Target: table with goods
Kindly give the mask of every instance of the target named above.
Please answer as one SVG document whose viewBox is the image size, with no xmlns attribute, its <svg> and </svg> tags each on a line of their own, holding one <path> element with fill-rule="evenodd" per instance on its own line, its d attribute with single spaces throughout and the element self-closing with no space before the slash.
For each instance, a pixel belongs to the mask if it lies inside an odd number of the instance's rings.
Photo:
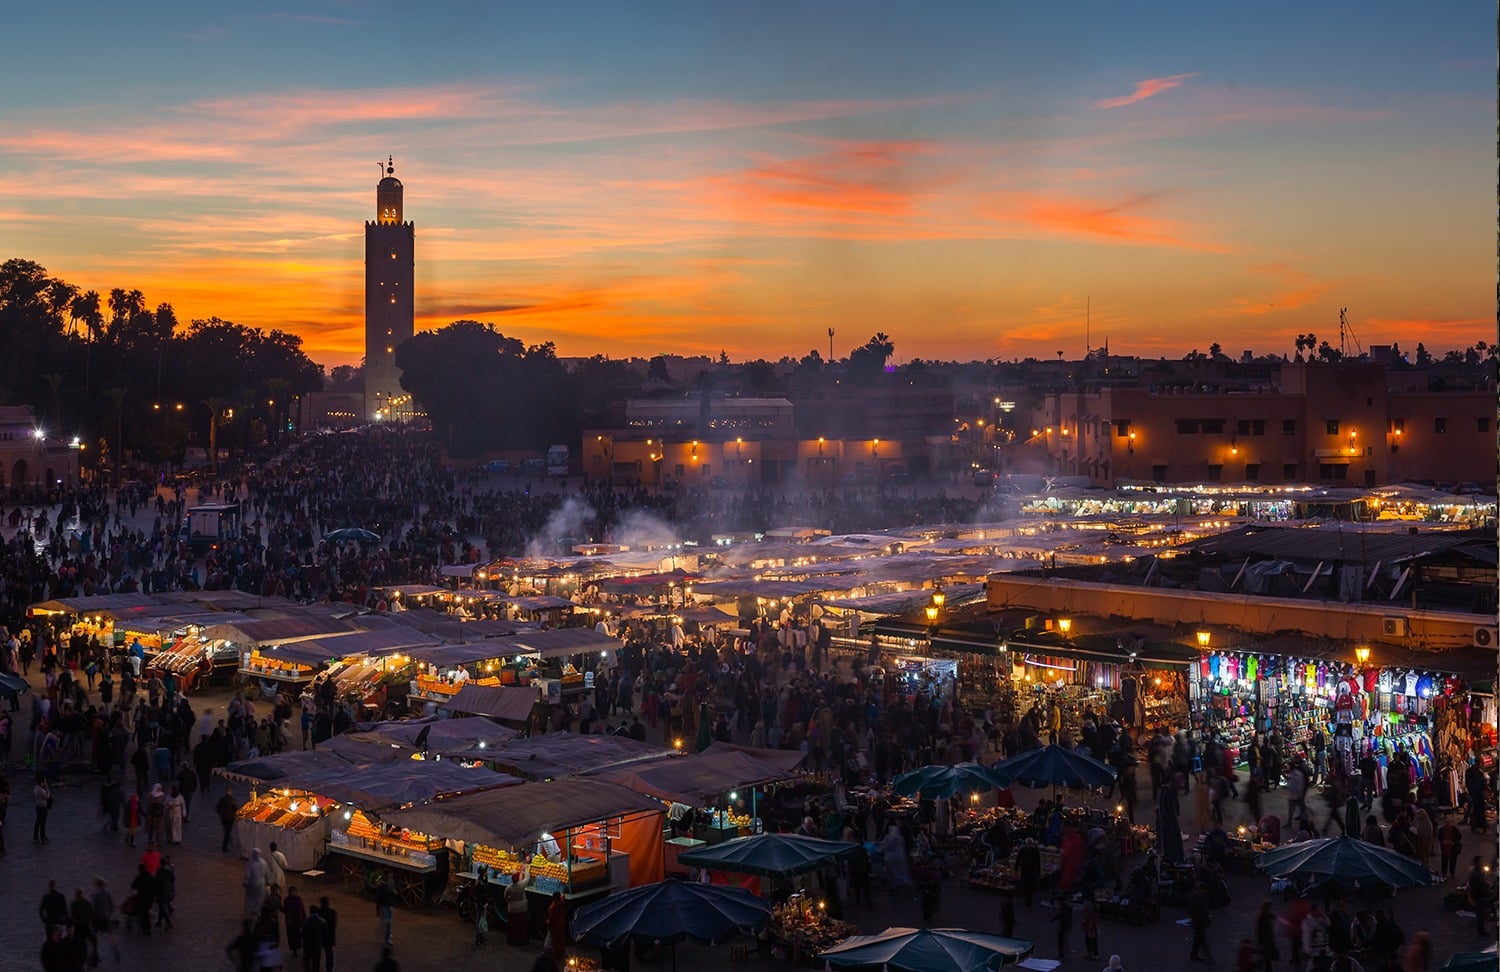
<svg viewBox="0 0 1500 972">
<path fill-rule="evenodd" d="M 859 932 L 853 924 L 827 916 L 825 904 L 802 891 L 790 896 L 785 903 L 774 907 L 768 932 L 777 954 L 795 961 L 810 958 Z"/>
<path fill-rule="evenodd" d="M 442 839 L 401 828 L 387 827 L 357 809 L 348 808 L 335 814 L 327 850 L 343 858 L 342 875 L 357 891 L 372 887 L 388 869 L 394 876 L 398 895 L 404 904 L 415 907 L 426 901 L 434 884 L 441 884 L 447 877 L 447 848 Z"/>
<path fill-rule="evenodd" d="M 269 853 L 271 843 L 275 842 L 287 859 L 287 869 L 299 872 L 314 868 L 323 855 L 329 827 L 328 814 L 332 804 L 309 793 L 272 788 L 264 791 L 252 791 L 249 800 L 236 812 L 235 831 L 241 848 L 246 852 L 251 848 L 259 848 L 264 855 Z"/>
</svg>

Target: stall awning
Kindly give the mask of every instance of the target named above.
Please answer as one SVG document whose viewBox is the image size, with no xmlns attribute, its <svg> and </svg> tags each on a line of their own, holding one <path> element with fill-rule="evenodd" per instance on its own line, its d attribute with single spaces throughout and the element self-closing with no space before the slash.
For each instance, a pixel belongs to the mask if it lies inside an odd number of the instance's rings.
<svg viewBox="0 0 1500 972">
<path fill-rule="evenodd" d="M 420 597 L 438 594 L 449 593 L 447 588 L 423 584 L 406 584 L 380 588 L 379 590 L 404 597 Z"/>
<path fill-rule="evenodd" d="M 1005 643 L 1013 658 L 1026 654 L 1032 654 L 1114 664 L 1128 664 L 1132 650 L 1112 644 L 1092 646 L 1077 643 L 1061 644 L 1046 642 L 1031 642 L 1011 639 Z M 1181 668 L 1195 662 L 1200 656 L 1198 650 L 1185 645 L 1158 643 L 1147 643 L 1134 649 L 1136 663 L 1148 668 Z"/>
<path fill-rule="evenodd" d="M 289 617 L 228 624 L 215 624 L 205 629 L 204 635 L 211 639 L 220 639 L 249 647 L 259 647 L 263 645 L 279 645 L 356 631 L 357 627 L 351 621 L 330 617 Z"/>
<path fill-rule="evenodd" d="M 442 707 L 449 712 L 486 716 L 513 722 L 526 722 L 539 699 L 538 690 L 527 687 L 466 684 Z"/>
<path fill-rule="evenodd" d="M 450 669 L 499 657 L 505 654 L 497 642 L 492 639 L 460 644 L 443 644 L 412 649 L 409 653 L 414 660 L 436 666 L 440 669 Z"/>
<path fill-rule="evenodd" d="M 466 767 L 451 761 L 402 759 L 369 766 L 331 766 L 297 774 L 276 782 L 278 788 L 301 790 L 343 803 L 353 804 L 365 810 L 375 810 L 426 801 L 440 794 L 479 792 L 509 785 L 518 785 L 519 781 L 484 768 Z"/>
<path fill-rule="evenodd" d="M 789 773 L 802 768 L 808 755 L 798 750 L 785 750 L 760 748 L 725 742 L 716 741 L 712 743 L 699 755 L 729 752 L 737 752 L 749 755 L 761 762 L 774 766 Z"/>
<path fill-rule="evenodd" d="M 594 652 L 620 648 L 620 640 L 587 627 L 574 628 L 562 628 L 516 635 L 504 640 L 505 652 L 509 654 L 534 654 L 546 659 L 587 652 Z"/>
<path fill-rule="evenodd" d="M 352 742 L 405 749 L 408 753 L 424 748 L 429 752 L 446 755 L 453 752 L 500 747 L 515 736 L 516 732 L 482 716 L 414 719 L 363 724 L 339 738 Z M 351 747 L 340 752 L 353 757 L 357 751 Z M 416 745 L 419 738 L 423 740 L 423 747 Z"/>
<path fill-rule="evenodd" d="M 214 770 L 215 774 L 230 780 L 253 785 L 272 784 L 299 774 L 303 774 L 319 770 L 347 770 L 356 764 L 329 750 L 295 750 L 233 762 Z"/>
<path fill-rule="evenodd" d="M 596 778 L 623 785 L 663 800 L 694 806 L 703 806 L 734 790 L 783 781 L 796 777 L 793 772 L 762 761 L 744 752 L 722 751 L 613 768 L 593 774 Z"/>
<path fill-rule="evenodd" d="M 35 612 L 57 614 L 96 615 L 115 611 L 128 612 L 133 609 L 144 610 L 163 605 L 161 600 L 149 594 L 133 593 L 129 594 L 113 594 L 55 599 L 34 604 L 30 609 Z"/>
<path fill-rule="evenodd" d="M 558 732 L 521 739 L 515 739 L 485 759 L 506 770 L 533 780 L 556 779 L 582 775 L 608 768 L 654 760 L 673 758 L 676 754 L 673 750 L 615 735 L 581 735 L 568 732 Z"/>
<path fill-rule="evenodd" d="M 548 595 L 538 595 L 536 596 L 526 596 L 502 597 L 498 600 L 517 609 L 525 611 L 537 611 L 561 609 L 572 609 L 578 606 L 566 598 Z"/>
<path fill-rule="evenodd" d="M 518 848 L 534 842 L 545 832 L 559 834 L 573 827 L 639 812 L 664 812 L 659 801 L 621 786 L 596 780 L 559 780 L 543 783 L 530 783 L 435 800 L 423 805 L 380 813 L 382 822 L 437 837 L 470 841 L 505 849 Z"/>
<path fill-rule="evenodd" d="M 411 629 L 355 632 L 282 644 L 267 651 L 267 656 L 300 664 L 314 666 L 333 659 L 360 655 L 378 657 L 403 652 L 407 649 L 435 644 L 434 638 Z"/>
</svg>

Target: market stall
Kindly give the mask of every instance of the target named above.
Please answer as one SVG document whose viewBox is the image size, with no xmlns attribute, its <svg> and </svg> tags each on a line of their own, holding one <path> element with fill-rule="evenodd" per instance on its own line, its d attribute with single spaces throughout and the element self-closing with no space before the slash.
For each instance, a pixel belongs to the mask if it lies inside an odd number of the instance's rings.
<svg viewBox="0 0 1500 972">
<path fill-rule="evenodd" d="M 534 688 L 509 685 L 486 685 L 474 682 L 467 682 L 442 707 L 447 713 L 481 716 L 497 720 L 502 723 L 519 728 L 527 726 L 539 701 L 538 691 Z"/>
<path fill-rule="evenodd" d="M 825 901 L 802 891 L 789 896 L 784 903 L 774 906 L 768 930 L 775 954 L 797 963 L 838 945 L 858 932 L 856 925 L 828 916 Z"/>
<path fill-rule="evenodd" d="M 593 775 L 661 799 L 669 808 L 670 833 L 666 840 L 666 867 L 668 874 L 686 871 L 677 858 L 683 851 L 761 832 L 762 826 L 758 813 L 759 788 L 794 778 L 795 772 L 772 765 L 743 752 L 723 751 L 676 758 L 633 763 L 604 770 Z"/>
<path fill-rule="evenodd" d="M 506 884 L 520 871 L 529 889 L 544 900 L 557 890 L 570 898 L 591 898 L 610 889 L 651 883 L 664 878 L 661 821 L 664 812 L 659 801 L 617 785 L 595 780 L 557 780 L 465 794 L 381 813 L 384 825 L 441 836 L 461 863 L 453 869 L 458 880 L 485 880 L 497 885 Z"/>
<path fill-rule="evenodd" d="M 506 773 L 537 781 L 587 775 L 611 768 L 646 765 L 654 761 L 675 761 L 679 754 L 671 749 L 612 734 L 585 735 L 568 732 L 554 732 L 513 739 L 504 746 L 481 754 L 470 751 L 458 755 L 482 760 Z"/>
</svg>

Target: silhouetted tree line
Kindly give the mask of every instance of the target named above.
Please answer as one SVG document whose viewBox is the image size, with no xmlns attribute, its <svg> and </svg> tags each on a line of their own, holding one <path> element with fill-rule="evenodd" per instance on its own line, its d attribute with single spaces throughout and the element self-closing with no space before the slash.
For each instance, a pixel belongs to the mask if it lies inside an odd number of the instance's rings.
<svg viewBox="0 0 1500 972">
<path fill-rule="evenodd" d="M 303 352 L 300 337 L 278 330 L 264 331 L 215 318 L 180 324 L 170 303 L 149 304 L 141 290 L 117 288 L 104 295 L 49 275 L 40 263 L 12 258 L 0 267 L 0 404 L 31 404 L 45 433 L 65 438 L 79 436 L 98 458 L 118 468 L 121 442 L 126 459 L 156 463 L 182 460 L 189 442 L 208 444 L 213 416 L 218 415 L 216 434 L 220 448 L 233 449 L 276 438 L 291 414 L 291 398 L 322 387 L 323 370 Z"/>
<path fill-rule="evenodd" d="M 509 449 L 543 449 L 554 443 L 576 444 L 585 423 L 602 423 L 611 403 L 636 393 L 641 379 L 627 363 L 598 355 L 573 364 L 571 372 L 558 359 L 552 342 L 528 346 L 497 331 L 492 324 L 462 319 L 435 331 L 419 333 L 396 348 L 396 363 L 402 371 L 402 384 L 423 406 L 448 455 L 463 458 Z"/>
</svg>

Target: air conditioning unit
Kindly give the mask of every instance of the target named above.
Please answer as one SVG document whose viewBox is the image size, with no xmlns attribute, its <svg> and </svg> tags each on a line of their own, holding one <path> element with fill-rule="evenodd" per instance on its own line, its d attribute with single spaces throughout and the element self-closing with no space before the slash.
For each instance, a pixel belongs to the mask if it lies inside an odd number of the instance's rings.
<svg viewBox="0 0 1500 972">
<path fill-rule="evenodd" d="M 1496 645 L 1496 629 L 1488 626 L 1476 626 L 1473 632 L 1473 645 L 1480 648 L 1494 648 Z"/>
<path fill-rule="evenodd" d="M 1405 637 L 1408 633 L 1407 617 L 1402 616 L 1387 616 L 1382 619 L 1382 634 L 1389 637 Z"/>
</svg>

